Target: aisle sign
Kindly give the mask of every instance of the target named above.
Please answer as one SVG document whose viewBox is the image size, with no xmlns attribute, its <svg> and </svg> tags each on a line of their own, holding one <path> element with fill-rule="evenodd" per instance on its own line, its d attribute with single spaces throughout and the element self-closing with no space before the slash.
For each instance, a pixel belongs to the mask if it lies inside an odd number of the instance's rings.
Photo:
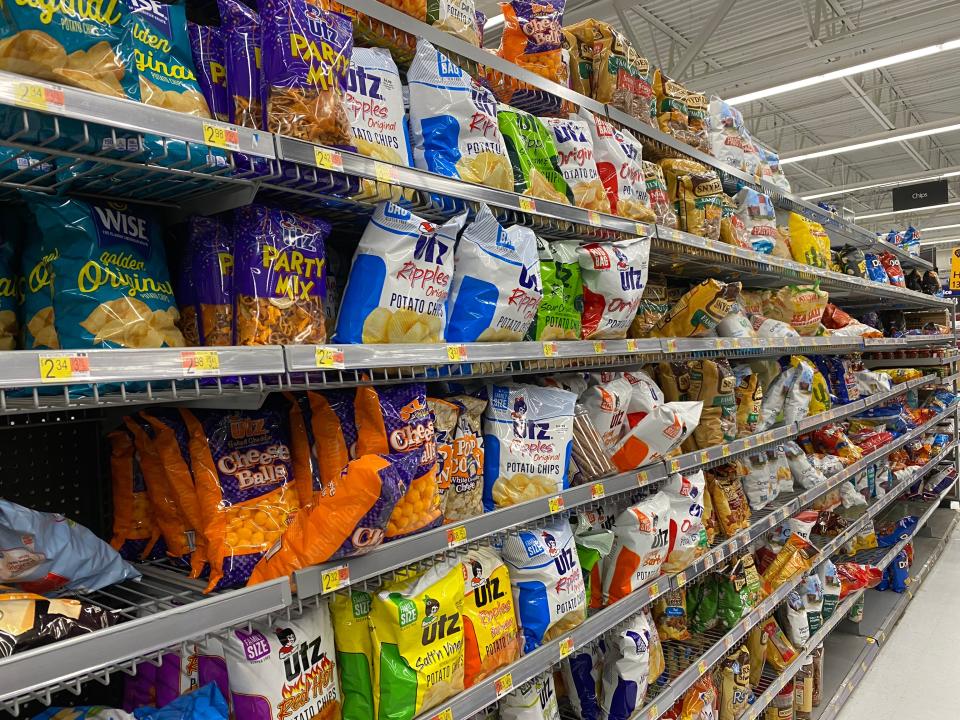
<svg viewBox="0 0 960 720">
<path fill-rule="evenodd" d="M 948 201 L 947 180 L 943 179 L 897 187 L 892 190 L 892 203 L 894 211 L 899 211 L 946 204 Z"/>
<path fill-rule="evenodd" d="M 952 250 L 951 257 L 951 269 L 949 281 L 949 289 L 952 291 L 960 291 L 960 247 L 957 247 Z"/>
</svg>

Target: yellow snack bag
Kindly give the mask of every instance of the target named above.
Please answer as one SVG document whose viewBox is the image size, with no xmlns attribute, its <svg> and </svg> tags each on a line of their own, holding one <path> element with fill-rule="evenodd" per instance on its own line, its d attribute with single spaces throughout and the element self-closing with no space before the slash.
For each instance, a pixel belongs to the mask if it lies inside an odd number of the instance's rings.
<svg viewBox="0 0 960 720">
<path fill-rule="evenodd" d="M 678 338 L 703 336 L 715 328 L 720 321 L 730 313 L 740 293 L 741 286 L 740 282 L 724 283 L 714 279 L 708 279 L 695 286 L 681 297 L 661 319 L 650 332 L 650 337 L 673 337 Z"/>
<path fill-rule="evenodd" d="M 790 285 L 782 288 L 765 300 L 762 314 L 766 317 L 788 323 L 802 336 L 812 336 L 817 333 L 823 313 L 829 298 L 828 293 L 819 289 L 818 285 Z"/>
<path fill-rule="evenodd" d="M 342 699 L 342 720 L 373 720 L 375 713 L 373 693 L 373 670 L 372 647 L 369 619 L 372 602 L 371 594 L 358 590 L 352 590 L 347 593 L 337 593 L 333 595 L 330 604 L 334 633 L 337 665 L 339 669 Z"/>
<path fill-rule="evenodd" d="M 790 212 L 788 225 L 790 242 L 790 249 L 794 260 L 819 268 L 830 268 L 830 239 L 826 232 L 821 224 L 803 217 L 797 213 Z"/>
<path fill-rule="evenodd" d="M 720 227 L 724 204 L 722 183 L 716 173 L 700 163 L 690 160 L 669 158 L 660 162 L 667 184 L 668 193 L 677 214 L 680 229 L 713 240 L 720 240 Z"/>
<path fill-rule="evenodd" d="M 410 720 L 464 689 L 464 671 L 463 597 L 465 568 L 461 563 L 436 565 L 421 575 L 402 581 L 380 591 L 374 597 L 370 615 L 374 681 L 373 694 L 378 720 Z"/>
<path fill-rule="evenodd" d="M 484 547 L 469 552 L 463 561 L 464 573 L 463 627 L 464 633 L 464 685 L 469 687 L 489 676 L 498 669 L 509 664 L 520 656 L 521 642 L 516 619 L 508 569 L 498 555 Z"/>
<path fill-rule="evenodd" d="M 792 367 L 797 367 L 802 361 L 814 369 L 813 381 L 811 389 L 812 395 L 809 405 L 809 415 L 814 415 L 829 410 L 832 406 L 829 389 L 826 379 L 812 360 L 804 356 L 791 356 L 790 362 Z"/>
</svg>

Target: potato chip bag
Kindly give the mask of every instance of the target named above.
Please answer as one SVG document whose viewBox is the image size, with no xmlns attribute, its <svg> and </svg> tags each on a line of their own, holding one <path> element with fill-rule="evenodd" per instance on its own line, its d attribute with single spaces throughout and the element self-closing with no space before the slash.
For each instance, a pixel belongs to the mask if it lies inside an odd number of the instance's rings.
<svg viewBox="0 0 960 720">
<path fill-rule="evenodd" d="M 227 87 L 229 98 L 229 121 L 240 126 L 253 129 L 264 129 L 262 74 L 262 57 L 260 52 L 262 33 L 260 17 L 256 11 L 238 0 L 217 0 L 224 46 Z"/>
<path fill-rule="evenodd" d="M 601 700 L 602 715 L 609 720 L 628 720 L 644 705 L 650 672 L 651 631 L 647 615 L 642 612 L 633 616 L 622 625 L 607 633 L 604 638 L 606 649 L 603 666 Z"/>
<path fill-rule="evenodd" d="M 789 215 L 789 223 L 790 247 L 794 260 L 816 267 L 825 268 L 830 268 L 830 239 L 826 232 L 821 224 L 808 219 L 792 211 Z"/>
<path fill-rule="evenodd" d="M 25 290 L 20 273 L 19 260 L 20 250 L 16 241 L 17 229 L 12 232 L 6 231 L 4 238 L 0 242 L 0 350 L 13 350 L 17 345 L 20 329 L 17 315 L 22 297 Z"/>
<path fill-rule="evenodd" d="M 716 96 L 711 96 L 708 108 L 709 116 L 709 133 L 711 152 L 719 161 L 726 163 L 738 169 L 742 166 L 744 153 L 743 142 L 740 130 L 743 124 L 742 114 L 735 107 L 731 106 Z"/>
<path fill-rule="evenodd" d="M 720 240 L 727 244 L 759 252 L 766 252 L 765 247 L 751 243 L 746 226 L 741 218 L 737 213 L 733 203 L 725 195 L 722 199 L 723 203 L 720 228 Z"/>
<path fill-rule="evenodd" d="M 179 315 L 166 263 L 161 227 L 153 213 L 139 207 L 116 202 L 86 201 L 31 194 L 26 199 L 43 239 L 44 256 L 49 257 L 45 270 L 37 266 L 38 278 L 28 278 L 28 286 L 42 286 L 43 274 L 52 275 L 53 291 L 53 314 L 58 342 L 61 348 L 153 348 L 183 346 L 183 337 L 176 325 Z M 36 343 L 39 331 L 45 340 L 43 327 L 26 327 Z"/>
<path fill-rule="evenodd" d="M 189 441 L 190 460 L 199 502 L 203 510 L 203 532 L 207 541 L 207 553 L 211 568 L 208 590 L 244 585 L 259 560 L 281 536 L 300 507 L 292 475 L 289 426 L 280 407 L 266 406 L 258 411 L 182 413 L 190 434 Z"/>
<path fill-rule="evenodd" d="M 670 499 L 665 493 L 659 492 L 631 506 L 617 515 L 613 529 L 615 537 L 613 548 L 609 557 L 603 564 L 603 592 L 604 604 L 615 603 L 658 575 L 669 550 L 670 531 L 669 518 Z"/>
<path fill-rule="evenodd" d="M 485 547 L 468 551 L 463 559 L 464 577 L 463 621 L 464 643 L 464 686 L 470 687 L 520 657 L 521 641 L 516 621 L 509 576 L 507 567 L 496 553 Z"/>
<path fill-rule="evenodd" d="M 586 20 L 570 28 L 582 41 L 592 43 L 593 66 L 591 74 L 594 99 L 614 107 L 650 125 L 654 124 L 656 102 L 652 86 L 652 69 L 647 59 L 641 56 L 624 35 L 609 24 L 594 20 Z"/>
<path fill-rule="evenodd" d="M 223 637 L 223 647 L 229 678 L 233 715 L 238 720 L 256 720 L 262 718 L 310 717 L 319 720 L 335 720 L 341 717 L 341 698 L 333 630 L 327 598 L 322 598 L 314 605 L 308 605 L 300 616 L 290 619 L 280 616 L 269 623 L 256 621 L 228 632 Z"/>
<path fill-rule="evenodd" d="M 737 206 L 735 213 L 745 230 L 746 240 L 755 251 L 770 254 L 773 250 L 773 246 L 778 233 L 776 225 L 776 213 L 772 200 L 765 194 L 756 191 L 749 187 L 743 187 L 733 199 Z"/>
<path fill-rule="evenodd" d="M 539 119 L 523 111 L 501 105 L 497 114 L 498 124 L 513 170 L 515 192 L 526 195 L 564 204 L 572 204 L 575 199 L 561 171 L 553 136 Z"/>
<path fill-rule="evenodd" d="M 586 618 L 587 608 L 584 581 L 575 547 L 573 533 L 567 519 L 560 518 L 539 529 L 523 529 L 505 538 L 501 554 L 508 567 L 517 617 L 524 637 L 524 653 L 528 653 L 547 641 L 556 639 L 569 632 Z"/>
<path fill-rule="evenodd" d="M 740 282 L 724 283 L 714 279 L 707 279 L 695 286 L 672 306 L 668 314 L 663 317 L 651 331 L 651 337 L 699 337 L 705 335 L 730 313 L 739 295 L 741 287 Z"/>
<path fill-rule="evenodd" d="M 155 527 L 143 475 L 135 451 L 133 436 L 129 430 L 121 428 L 107 434 L 111 449 L 110 457 L 113 509 L 113 533 L 109 544 L 126 560 L 150 558 L 160 537 L 160 533 Z"/>
<path fill-rule="evenodd" d="M 703 174 L 685 174 L 677 178 L 675 206 L 677 210 L 679 228 L 696 235 L 717 241 L 720 237 L 720 223 L 722 215 L 723 197 L 721 181 L 713 170 Z"/>
<path fill-rule="evenodd" d="M 828 301 L 828 293 L 819 289 L 819 285 L 789 285 L 780 289 L 764 302 L 763 314 L 769 318 L 790 324 L 801 336 L 811 336 L 815 335 L 820 325 L 820 321 Z"/>
<path fill-rule="evenodd" d="M 442 469 L 440 485 L 447 485 L 444 512 L 445 522 L 449 523 L 474 517 L 483 513 L 483 481 L 484 451 L 481 416 L 488 403 L 484 400 L 465 395 L 457 395 L 442 401 L 457 408 L 456 423 L 450 443 L 441 442 L 439 430 L 437 436 L 438 453 Z"/>
<path fill-rule="evenodd" d="M 673 229 L 677 229 L 677 217 L 668 195 L 666 183 L 662 169 L 658 164 L 643 160 L 642 165 L 644 173 L 646 187 L 651 207 L 655 214 L 656 224 Z"/>
<path fill-rule="evenodd" d="M 521 341 L 534 321 L 541 299 L 540 266 L 537 247 L 537 238 L 532 230 L 521 225 L 503 228 L 486 205 L 482 205 L 473 222 L 466 227 L 457 243 L 454 255 L 454 274 L 450 290 L 449 317 L 445 340 L 454 342 Z"/>
<path fill-rule="evenodd" d="M 188 22 L 187 31 L 198 84 L 212 117 L 223 122 L 228 122 L 230 118 L 230 100 L 227 85 L 226 60 L 223 34 L 220 28 Z"/>
<path fill-rule="evenodd" d="M 431 0 L 426 3 L 426 11 L 425 22 L 450 34 L 454 35 L 475 46 L 481 46 L 480 39 L 480 30 L 474 0 Z"/>
<path fill-rule="evenodd" d="M 497 705 L 499 720 L 560 720 L 560 715 L 553 673 L 546 672 L 535 677 L 501 698 Z"/>
<path fill-rule="evenodd" d="M 417 343 L 444 342 L 447 323 L 447 302 L 454 271 L 454 248 L 457 236 L 466 219 L 466 213 L 456 216 L 439 227 L 392 203 L 381 203 L 376 208 L 361 237 L 353 258 L 338 318 L 334 341 L 344 343 Z"/>
<path fill-rule="evenodd" d="M 234 281 L 236 343 L 240 345 L 291 344 L 322 343 L 327 341 L 323 303 L 326 292 L 325 280 L 326 270 L 325 243 L 331 232 L 331 225 L 323 220 L 280 209 L 255 204 L 240 208 L 234 212 Z"/>
<path fill-rule="evenodd" d="M 686 601 L 686 593 L 682 588 L 669 591 L 655 600 L 652 608 L 652 612 L 660 638 L 664 641 L 673 640 L 678 641 L 690 639 L 689 619 Z"/>
<path fill-rule="evenodd" d="M 741 530 L 750 527 L 751 510 L 740 481 L 740 470 L 737 464 L 725 464 L 706 471 L 707 489 L 711 496 L 712 505 L 719 521 L 719 525 L 727 537 L 731 537 Z"/>
<path fill-rule="evenodd" d="M 422 574 L 392 583 L 373 595 L 373 605 L 370 618 L 373 653 L 374 698 L 378 718 L 385 720 L 409 720 L 464 689 L 464 630 L 463 617 L 465 570 L 460 562 L 435 565 Z"/>
<path fill-rule="evenodd" d="M 487 385 L 488 404 L 483 417 L 484 461 L 484 506 L 487 511 L 562 491 L 568 487 L 568 471 L 572 446 L 573 415 L 576 396 L 564 390 L 516 384 Z"/>
<path fill-rule="evenodd" d="M 669 548 L 661 569 L 662 573 L 677 573 L 691 565 L 707 548 L 702 519 L 704 511 L 704 496 L 706 492 L 706 482 L 702 470 L 686 474 L 672 473 L 662 489 L 669 502 L 667 517 L 669 529 Z"/>
<path fill-rule="evenodd" d="M 758 375 L 746 364 L 739 364 L 732 367 L 736 383 L 735 395 L 737 407 L 737 429 L 738 437 L 745 437 L 758 431 L 763 395 L 763 389 L 760 383 Z"/>
<path fill-rule="evenodd" d="M 625 337 L 637 311 L 647 281 L 650 245 L 650 238 L 636 238 L 617 242 L 595 242 L 582 245 L 577 250 L 583 283 L 584 304 L 581 333 L 582 339 L 615 339 Z"/>
<path fill-rule="evenodd" d="M 561 661 L 561 676 L 574 716 L 579 720 L 599 720 L 600 714 L 599 700 L 601 696 L 601 688 L 604 654 L 599 642 L 595 642 L 575 649 L 569 656 Z"/>
<path fill-rule="evenodd" d="M 810 569 L 813 560 L 817 555 L 817 548 L 797 534 L 793 533 L 777 554 L 775 558 L 762 574 L 762 588 L 765 595 L 770 595 L 774 590 L 793 578 L 800 573 Z"/>
<path fill-rule="evenodd" d="M 409 167 L 413 165 L 407 122 L 399 73 L 389 51 L 381 48 L 354 48 L 346 79 L 344 99 L 351 126 L 354 146 L 359 154 L 389 163 Z M 357 199 L 371 200 L 386 199 L 400 201 L 403 194 L 402 188 L 391 186 L 386 189 L 374 180 L 363 179 L 361 192 Z"/>
<path fill-rule="evenodd" d="M 718 720 L 736 720 L 746 711 L 752 696 L 750 689 L 750 675 L 751 663 L 750 652 L 744 644 L 726 656 L 723 661 L 720 672 L 720 684 Z"/>
<path fill-rule="evenodd" d="M 584 109 L 580 115 L 586 122 L 591 131 L 598 174 L 605 189 L 612 213 L 641 222 L 653 222 L 656 218 L 650 207 L 645 184 L 640 144 L 624 131 L 617 130 L 612 124 Z"/>
<path fill-rule="evenodd" d="M 545 2 L 532 2 L 528 0 L 512 0 L 499 3 L 504 17 L 504 23 L 498 55 L 506 60 L 549 80 L 567 86 L 568 73 L 563 61 L 561 48 L 562 36 L 561 32 L 565 0 L 552 0 Z"/>
<path fill-rule="evenodd" d="M 571 118 L 554 118 L 546 117 L 539 119 L 553 135 L 553 140 L 557 153 L 557 164 L 562 175 L 573 196 L 573 203 L 579 207 L 600 212 L 611 213 L 610 203 L 596 166 L 592 135 L 586 122 Z"/>
<path fill-rule="evenodd" d="M 658 67 L 654 74 L 653 89 L 656 97 L 657 109 L 657 123 L 660 130 L 686 142 L 690 132 L 687 101 L 688 91 L 682 85 L 663 73 Z"/>
<path fill-rule="evenodd" d="M 455 63 L 422 38 L 417 44 L 416 54 L 407 73 L 410 93 L 410 126 L 415 166 L 432 172 L 502 190 L 514 191 L 514 177 L 497 121 L 497 101 L 492 92 L 477 83 Z M 433 202 L 444 210 L 461 209 L 462 201 L 434 195 Z"/>
<path fill-rule="evenodd" d="M 366 591 L 351 589 L 345 593 L 334 593 L 329 600 L 336 652 L 336 663 L 339 668 L 342 699 L 342 720 L 372 720 L 376 715 L 373 694 L 373 662 L 369 617 L 372 607 L 372 596 Z"/>
<path fill-rule="evenodd" d="M 581 334 L 583 303 L 583 285 L 576 244 L 571 242 L 548 241 L 537 237 L 542 296 L 530 334 L 534 340 L 578 340 Z"/>
<path fill-rule="evenodd" d="M 603 527 L 608 519 L 601 513 L 586 512 L 578 514 L 571 519 L 574 528 L 576 549 L 584 578 L 588 607 L 599 610 L 603 605 L 601 565 L 605 558 L 610 555 L 614 540 L 613 532 Z"/>
<path fill-rule="evenodd" d="M 699 422 L 703 406 L 703 402 L 668 402 L 655 407 L 635 424 L 630 429 L 612 449 L 611 458 L 614 465 L 623 473 L 662 459 L 679 446 L 693 433 Z"/>
</svg>

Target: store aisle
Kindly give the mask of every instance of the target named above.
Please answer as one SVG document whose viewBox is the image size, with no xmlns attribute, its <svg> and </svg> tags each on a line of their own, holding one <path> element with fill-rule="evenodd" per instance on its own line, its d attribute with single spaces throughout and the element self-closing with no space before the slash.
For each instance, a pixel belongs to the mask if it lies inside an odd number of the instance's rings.
<svg viewBox="0 0 960 720">
<path fill-rule="evenodd" d="M 892 635 L 863 680 L 839 714 L 839 720 L 899 720 L 924 717 L 960 717 L 960 696 L 956 692 L 960 671 L 956 663 L 957 649 L 960 645 L 960 624 L 955 622 L 956 598 L 960 596 L 960 525 L 958 525 L 942 555 L 925 580 Z"/>
</svg>

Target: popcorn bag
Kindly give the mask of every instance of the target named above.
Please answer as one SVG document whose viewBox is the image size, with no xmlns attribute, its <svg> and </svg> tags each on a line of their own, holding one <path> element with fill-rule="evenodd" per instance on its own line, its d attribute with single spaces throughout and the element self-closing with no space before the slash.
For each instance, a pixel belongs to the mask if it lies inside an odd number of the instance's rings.
<svg viewBox="0 0 960 720">
<path fill-rule="evenodd" d="M 427 343 L 444 341 L 447 322 L 447 301 L 454 270 L 454 248 L 457 236 L 466 219 L 466 214 L 458 215 L 439 227 L 392 203 L 381 203 L 375 210 L 360 240 L 354 256 L 337 321 L 334 342 L 375 344 L 380 343 Z"/>
</svg>

